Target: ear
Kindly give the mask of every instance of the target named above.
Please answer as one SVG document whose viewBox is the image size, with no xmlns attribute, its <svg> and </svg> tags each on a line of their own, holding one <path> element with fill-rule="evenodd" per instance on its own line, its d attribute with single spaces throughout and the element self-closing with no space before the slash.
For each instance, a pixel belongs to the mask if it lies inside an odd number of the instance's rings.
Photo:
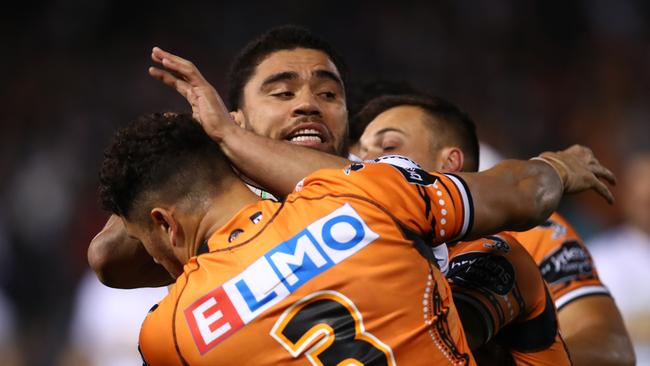
<svg viewBox="0 0 650 366">
<path fill-rule="evenodd" d="M 442 149 L 441 155 L 442 159 L 442 170 L 449 172 L 462 172 L 464 165 L 464 155 L 461 149 L 457 147 L 447 147 Z"/>
<path fill-rule="evenodd" d="M 162 231 L 168 238 L 170 244 L 174 247 L 182 245 L 183 241 L 183 235 L 182 228 L 170 210 L 163 208 L 157 208 L 152 209 L 150 214 L 155 226 Z"/>
<path fill-rule="evenodd" d="M 238 126 L 244 129 L 248 128 L 247 127 L 246 119 L 244 114 L 242 110 L 240 109 L 235 110 L 237 111 L 231 111 L 230 114 L 233 119 Z"/>
</svg>

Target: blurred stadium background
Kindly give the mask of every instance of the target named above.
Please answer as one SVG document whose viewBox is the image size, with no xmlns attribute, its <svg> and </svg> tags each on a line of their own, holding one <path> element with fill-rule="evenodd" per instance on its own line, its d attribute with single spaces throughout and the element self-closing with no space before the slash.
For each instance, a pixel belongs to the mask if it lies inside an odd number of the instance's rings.
<svg viewBox="0 0 650 366">
<path fill-rule="evenodd" d="M 0 303 L 0 365 L 72 365 L 89 363 L 87 338 L 74 331 L 77 291 L 87 267 L 85 252 L 90 239 L 102 227 L 107 215 L 98 209 L 96 197 L 97 173 L 103 150 L 113 130 L 138 115 L 161 110 L 186 110 L 184 100 L 147 75 L 151 47 L 157 45 L 193 60 L 218 90 L 225 91 L 225 74 L 232 56 L 251 38 L 274 25 L 289 23 L 304 25 L 334 44 L 348 61 L 353 82 L 381 79 L 406 81 L 425 91 L 442 96 L 463 107 L 477 121 L 479 137 L 507 157 L 527 158 L 543 150 L 556 150 L 577 142 L 592 147 L 601 161 L 621 175 L 627 157 L 650 146 L 650 2 L 642 0 L 522 1 L 424 1 L 406 2 L 346 1 L 312 2 L 293 0 L 282 2 L 151 2 L 56 0 L 40 3 L 15 3 L 0 14 L 3 76 L 0 101 L 3 105 L 0 132 Z M 624 221 L 621 205 L 610 206 L 592 193 L 566 199 L 561 210 L 587 239 Z M 101 328 L 109 315 L 99 308 L 87 318 Z M 650 292 L 649 284 L 639 277 L 629 279 L 643 284 L 640 291 Z M 136 317 L 143 317 L 148 307 L 138 310 Z M 615 188 L 619 198 L 626 193 Z M 113 360 L 122 352 L 115 349 Z"/>
</svg>

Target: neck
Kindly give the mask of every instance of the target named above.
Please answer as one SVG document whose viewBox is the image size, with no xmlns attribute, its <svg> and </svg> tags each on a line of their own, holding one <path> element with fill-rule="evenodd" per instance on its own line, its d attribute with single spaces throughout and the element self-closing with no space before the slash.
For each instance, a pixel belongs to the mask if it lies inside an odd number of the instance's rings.
<svg viewBox="0 0 650 366">
<path fill-rule="evenodd" d="M 233 179 L 231 183 L 219 188 L 219 192 L 206 202 L 206 208 L 200 218 L 195 230 L 188 236 L 187 255 L 188 259 L 196 254 L 199 247 L 208 239 L 221 227 L 227 223 L 234 215 L 244 207 L 259 201 L 259 197 L 252 193 L 244 183 L 238 179 Z"/>
</svg>

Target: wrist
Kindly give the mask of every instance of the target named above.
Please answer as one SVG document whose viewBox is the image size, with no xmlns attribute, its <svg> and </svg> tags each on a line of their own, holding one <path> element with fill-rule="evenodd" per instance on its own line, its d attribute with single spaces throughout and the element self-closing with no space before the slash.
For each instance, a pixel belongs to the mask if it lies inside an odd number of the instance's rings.
<svg viewBox="0 0 650 366">
<path fill-rule="evenodd" d="M 242 137 L 247 131 L 233 122 L 223 126 L 219 132 L 219 138 L 215 140 L 220 146 L 223 149 L 234 146 L 242 140 Z"/>
<path fill-rule="evenodd" d="M 566 164 L 560 159 L 553 155 L 556 153 L 548 152 L 544 152 L 538 156 L 530 159 L 530 160 L 534 160 L 544 162 L 554 170 L 561 183 L 562 187 L 566 188 L 568 173 L 568 168 Z"/>
</svg>

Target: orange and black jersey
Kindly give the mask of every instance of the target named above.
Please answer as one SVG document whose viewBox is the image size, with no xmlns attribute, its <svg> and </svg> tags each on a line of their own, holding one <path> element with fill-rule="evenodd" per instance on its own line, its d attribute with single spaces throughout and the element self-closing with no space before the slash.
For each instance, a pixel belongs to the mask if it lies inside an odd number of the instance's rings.
<svg viewBox="0 0 650 366">
<path fill-rule="evenodd" d="M 245 207 L 209 239 L 204 253 L 190 259 L 168 296 L 145 318 L 140 335 L 140 345 L 145 362 L 151 365 L 337 365 L 342 362 L 369 365 L 428 365 L 433 364 L 474 365 L 447 282 L 432 262 L 422 257 L 422 243 L 441 243 L 464 235 L 471 226 L 471 198 L 461 179 L 452 175 L 428 174 L 406 158 L 381 158 L 382 163 L 355 163 L 344 169 L 321 170 L 304 179 L 282 204 L 267 200 Z"/>
<path fill-rule="evenodd" d="M 600 295 L 609 295 L 608 291 L 600 280 L 592 258 L 582 239 L 565 219 L 557 213 L 553 213 L 545 223 L 527 231 L 521 232 L 508 232 L 519 241 L 534 258 L 543 276 L 549 287 L 556 306 L 558 310 L 570 302 L 585 296 Z"/>
<path fill-rule="evenodd" d="M 504 233 L 466 242 L 457 242 L 449 245 L 450 261 L 447 276 L 451 284 L 454 301 L 459 308 L 477 314 L 485 321 L 485 325 L 471 330 L 483 332 L 484 341 L 493 340 L 489 347 L 498 347 L 505 350 L 515 365 L 546 365 L 551 366 L 570 365 L 570 359 L 559 333 L 557 316 L 551 296 L 533 259 L 517 240 Z M 491 358 L 486 359 L 485 348 L 476 353 L 478 364 L 502 364 Z"/>
</svg>

